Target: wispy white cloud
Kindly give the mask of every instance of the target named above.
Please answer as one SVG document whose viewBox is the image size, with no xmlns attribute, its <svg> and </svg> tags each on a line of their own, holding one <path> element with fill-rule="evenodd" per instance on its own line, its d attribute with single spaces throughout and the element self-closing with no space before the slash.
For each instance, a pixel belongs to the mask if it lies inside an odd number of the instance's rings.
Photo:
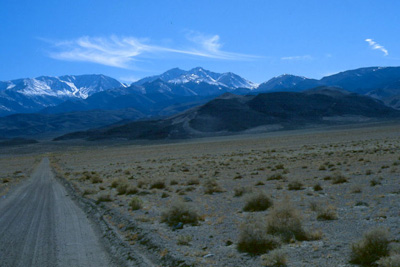
<svg viewBox="0 0 400 267">
<path fill-rule="evenodd" d="M 249 60 L 258 58 L 257 56 L 223 51 L 219 35 L 207 36 L 197 33 L 192 33 L 186 36 L 190 43 L 189 47 L 183 48 L 177 48 L 169 46 L 152 44 L 149 39 L 141 39 L 133 37 L 121 37 L 113 36 L 105 38 L 84 36 L 74 40 L 52 42 L 55 51 L 49 53 L 50 57 L 61 60 L 90 62 L 114 67 L 125 68 L 129 68 L 132 62 L 148 57 L 152 54 L 163 54 L 167 53 L 188 55 L 198 57 L 203 57 L 224 60 Z"/>
<path fill-rule="evenodd" d="M 302 56 L 295 56 L 281 57 L 281 60 L 310 60 L 314 58 L 310 55 L 304 55 Z"/>
<path fill-rule="evenodd" d="M 377 43 L 371 39 L 367 38 L 369 39 L 365 39 L 365 40 L 369 45 L 372 49 L 377 50 L 379 50 L 383 52 L 385 57 L 386 56 L 389 54 L 387 49 L 386 49 L 381 45 Z"/>
<path fill-rule="evenodd" d="M 111 36 L 110 38 L 96 38 L 85 36 L 75 40 L 55 42 L 54 44 L 56 51 L 50 53 L 50 56 L 55 59 L 73 61 L 79 61 L 96 63 L 109 66 L 124 68 L 128 68 L 130 62 L 135 60 L 136 57 L 145 52 L 154 51 L 154 47 L 147 45 L 145 39 L 129 38 L 119 38 L 115 36 Z"/>
</svg>

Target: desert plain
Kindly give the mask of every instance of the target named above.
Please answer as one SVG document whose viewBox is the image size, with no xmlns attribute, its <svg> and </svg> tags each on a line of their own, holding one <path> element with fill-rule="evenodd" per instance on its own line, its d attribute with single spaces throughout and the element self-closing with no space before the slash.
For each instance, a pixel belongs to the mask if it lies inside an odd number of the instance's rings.
<svg viewBox="0 0 400 267">
<path fill-rule="evenodd" d="M 68 187 L 71 197 L 89 213 L 95 208 L 97 213 L 88 216 L 95 222 L 100 219 L 106 222 L 121 242 L 117 244 L 105 241 L 112 256 L 122 258 L 126 266 L 137 266 L 135 258 L 140 257 L 142 266 L 268 266 L 279 265 L 279 261 L 288 266 L 358 266 L 350 262 L 353 244 L 361 239 L 366 232 L 377 228 L 387 232 L 391 247 L 400 242 L 400 125 L 396 122 L 362 124 L 357 126 L 341 126 L 247 135 L 172 141 L 135 141 L 78 142 L 67 141 L 57 142 L 45 141 L 27 146 L 4 148 L 0 154 L 0 196 L 3 197 L 30 177 L 33 170 L 44 157 L 49 158 L 54 175 Z M 293 223 L 299 232 L 284 233 L 271 230 L 271 224 L 285 224 L 285 220 Z M 288 212 L 282 220 L 279 212 L 282 208 Z M 264 249 L 264 236 L 270 245 Z M 104 233 L 103 239 L 108 239 L 111 233 Z M 276 221 L 277 216 L 283 221 Z"/>
</svg>

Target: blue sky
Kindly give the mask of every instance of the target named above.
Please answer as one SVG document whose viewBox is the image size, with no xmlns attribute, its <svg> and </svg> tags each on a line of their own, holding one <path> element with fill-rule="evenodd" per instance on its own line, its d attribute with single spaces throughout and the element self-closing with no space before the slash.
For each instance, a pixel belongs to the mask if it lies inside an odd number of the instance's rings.
<svg viewBox="0 0 400 267">
<path fill-rule="evenodd" d="M 128 82 L 147 76 L 158 74 L 175 67 L 187 70 L 199 66 L 217 72 L 234 72 L 252 81 L 260 83 L 280 74 L 287 73 L 316 78 L 350 69 L 371 66 L 400 66 L 400 1 L 342 0 L 331 1 L 295 0 L 250 0 L 244 1 L 228 0 L 196 0 L 154 1 L 128 0 L 51 0 L 2 0 L 0 4 L 0 61 L 0 80 L 4 80 L 45 75 L 56 76 L 68 74 L 83 74 L 100 73 Z"/>
</svg>

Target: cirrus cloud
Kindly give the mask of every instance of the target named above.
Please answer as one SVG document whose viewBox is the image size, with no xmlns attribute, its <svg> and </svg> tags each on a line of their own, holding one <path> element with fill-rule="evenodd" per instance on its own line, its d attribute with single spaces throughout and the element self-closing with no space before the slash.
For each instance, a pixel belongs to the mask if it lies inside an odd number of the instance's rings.
<svg viewBox="0 0 400 267">
<path fill-rule="evenodd" d="M 191 32 L 186 37 L 190 44 L 184 48 L 153 44 L 150 39 L 131 37 L 119 37 L 114 35 L 110 37 L 93 37 L 85 36 L 72 40 L 52 42 L 53 50 L 48 54 L 52 58 L 60 60 L 73 61 L 90 62 L 120 68 L 130 68 L 132 62 L 147 58 L 152 55 L 169 54 L 177 54 L 214 59 L 225 60 L 255 60 L 258 56 L 224 51 L 221 44 L 219 35 L 214 35 L 208 36 L 198 33 Z"/>
<path fill-rule="evenodd" d="M 293 56 L 281 57 L 281 60 L 310 60 L 314 58 L 310 55 L 304 55 L 302 56 Z"/>
<path fill-rule="evenodd" d="M 388 56 L 388 54 L 389 54 L 387 49 L 386 49 L 381 45 L 372 40 L 373 39 L 367 38 L 369 39 L 365 39 L 365 40 L 373 50 L 379 50 L 383 52 L 384 54 L 384 56 Z"/>
</svg>

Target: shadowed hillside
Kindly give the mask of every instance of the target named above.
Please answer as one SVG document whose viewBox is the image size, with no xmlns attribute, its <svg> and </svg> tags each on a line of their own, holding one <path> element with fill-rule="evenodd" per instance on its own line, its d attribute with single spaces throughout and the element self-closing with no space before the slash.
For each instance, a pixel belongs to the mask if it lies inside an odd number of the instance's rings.
<svg viewBox="0 0 400 267">
<path fill-rule="evenodd" d="M 302 127 L 343 123 L 353 123 L 379 119 L 391 119 L 399 117 L 400 112 L 386 106 L 381 102 L 372 98 L 355 94 L 337 88 L 321 87 L 300 93 L 294 92 L 288 92 L 266 93 L 255 96 L 239 96 L 231 94 L 225 94 L 201 106 L 189 110 L 183 113 L 161 120 L 134 122 L 125 125 L 68 134 L 55 139 L 58 140 L 84 138 L 90 140 L 115 138 L 138 139 L 176 139 L 233 134 L 251 131 L 266 131 L 282 129 L 292 129 Z"/>
</svg>

